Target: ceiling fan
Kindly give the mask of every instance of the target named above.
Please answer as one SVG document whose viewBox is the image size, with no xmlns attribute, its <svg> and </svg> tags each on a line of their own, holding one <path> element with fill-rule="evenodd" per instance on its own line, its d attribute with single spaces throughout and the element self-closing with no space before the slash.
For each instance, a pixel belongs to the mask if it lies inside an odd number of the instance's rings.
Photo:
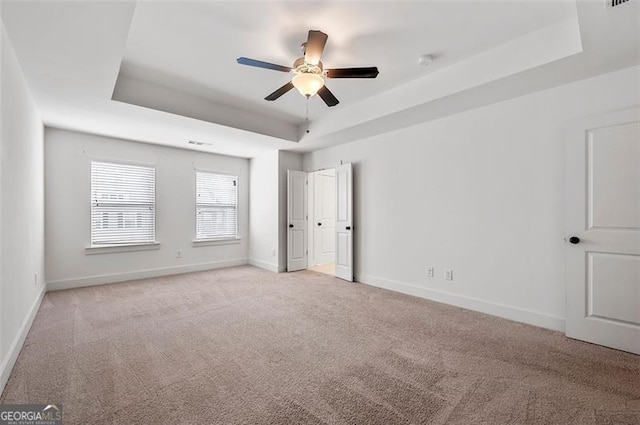
<svg viewBox="0 0 640 425">
<path fill-rule="evenodd" d="M 325 78 L 376 78 L 379 73 L 377 67 L 342 68 L 330 69 L 324 69 L 323 64 L 320 60 L 328 37 L 325 33 L 315 30 L 309 30 L 307 42 L 302 44 L 304 56 L 296 59 L 291 67 L 284 66 L 242 57 L 236 59 L 239 64 L 295 74 L 289 82 L 266 97 L 266 101 L 274 101 L 295 87 L 302 95 L 309 98 L 317 93 L 329 107 L 337 105 L 339 101 L 325 85 Z"/>
</svg>

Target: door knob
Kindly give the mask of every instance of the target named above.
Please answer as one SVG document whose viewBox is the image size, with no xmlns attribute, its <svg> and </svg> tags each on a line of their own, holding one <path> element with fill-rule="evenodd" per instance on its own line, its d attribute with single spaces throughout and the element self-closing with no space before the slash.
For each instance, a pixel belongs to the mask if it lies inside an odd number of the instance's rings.
<svg viewBox="0 0 640 425">
<path fill-rule="evenodd" d="M 318 222 L 317 225 L 320 226 L 323 224 L 320 222 Z"/>
<path fill-rule="evenodd" d="M 351 226 L 346 226 L 346 230 L 351 230 Z"/>
<path fill-rule="evenodd" d="M 293 224 L 289 224 L 289 228 L 293 228 L 295 226 Z"/>
<path fill-rule="evenodd" d="M 569 242 L 572 244 L 578 244 L 580 242 L 580 238 L 575 236 L 573 236 L 569 238 Z"/>
</svg>

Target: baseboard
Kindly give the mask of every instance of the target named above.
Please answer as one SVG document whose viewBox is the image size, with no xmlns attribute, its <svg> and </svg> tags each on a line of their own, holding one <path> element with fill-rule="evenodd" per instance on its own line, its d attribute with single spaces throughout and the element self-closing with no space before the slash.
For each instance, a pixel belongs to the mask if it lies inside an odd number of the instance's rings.
<svg viewBox="0 0 640 425">
<path fill-rule="evenodd" d="M 4 390 L 5 386 L 9 378 L 14 366 L 20 352 L 43 299 L 45 292 L 45 287 L 43 286 L 40 293 L 32 305 L 20 328 L 18 333 L 12 342 L 6 357 L 0 366 L 0 395 Z"/>
<path fill-rule="evenodd" d="M 557 331 L 564 332 L 565 326 L 565 319 L 561 317 L 533 311 L 479 299 L 417 286 L 410 284 L 398 282 L 367 275 L 359 275 L 356 280 L 365 284 L 443 303 L 500 317 L 515 321 L 532 325 Z"/>
<path fill-rule="evenodd" d="M 47 283 L 47 290 L 52 291 L 99 285 L 113 283 L 164 276 L 229 267 L 249 264 L 247 258 L 238 259 L 179 266 L 135 271 L 131 272 L 108 274 L 70 279 L 51 281 Z"/>
<path fill-rule="evenodd" d="M 278 265 L 276 264 L 271 263 L 258 260 L 250 258 L 247 263 L 256 267 L 260 268 L 273 272 L 277 273 L 279 270 Z"/>
</svg>

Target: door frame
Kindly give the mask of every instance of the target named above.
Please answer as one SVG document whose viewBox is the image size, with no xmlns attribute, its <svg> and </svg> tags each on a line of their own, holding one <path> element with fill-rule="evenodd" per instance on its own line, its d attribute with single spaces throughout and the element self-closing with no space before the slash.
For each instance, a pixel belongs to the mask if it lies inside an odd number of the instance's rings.
<svg viewBox="0 0 640 425">
<path fill-rule="evenodd" d="M 313 224 L 315 221 L 314 201 L 315 189 L 315 181 L 311 176 L 316 171 L 311 171 L 306 175 L 308 176 L 307 191 L 307 216 L 308 220 L 307 233 L 307 253 L 308 251 L 307 269 L 313 268 L 316 264 L 315 259 L 315 237 Z"/>
<path fill-rule="evenodd" d="M 301 270 L 301 268 L 296 268 L 292 271 L 290 265 L 290 227 L 292 223 L 290 215 L 290 208 L 291 197 L 290 188 L 291 177 L 293 173 L 300 173 L 306 175 L 304 191 L 305 225 L 304 225 L 306 242 L 305 258 L 306 270 L 311 267 L 309 260 L 312 248 L 309 235 L 313 233 L 309 223 L 313 223 L 313 215 L 310 216 L 309 189 L 313 183 L 310 183 L 309 174 L 318 171 L 329 169 L 335 169 L 335 181 L 336 189 L 335 193 L 336 201 L 336 247 L 335 251 L 336 259 L 336 271 L 334 276 L 352 283 L 355 279 L 354 268 L 354 215 L 353 211 L 354 201 L 353 168 L 353 163 L 343 163 L 341 161 L 340 165 L 312 171 L 303 171 L 287 170 L 287 272 Z M 344 223 L 349 234 L 348 251 L 349 263 L 348 270 L 338 270 L 338 238 L 339 234 L 338 230 L 339 212 L 339 198 L 340 194 L 339 185 L 339 174 L 341 169 L 348 171 L 347 214 L 348 216 Z"/>
<path fill-rule="evenodd" d="M 307 240 L 308 242 L 308 255 L 307 268 L 309 269 L 317 265 L 315 245 L 316 242 L 315 237 L 315 233 L 317 229 L 315 225 L 316 221 L 315 212 L 315 173 L 327 170 L 333 170 L 335 179 L 335 167 L 328 167 L 312 171 L 307 172 L 308 179 L 307 190 L 307 200 L 308 222 Z M 337 194 L 334 189 L 334 197 L 337 198 Z"/>
</svg>

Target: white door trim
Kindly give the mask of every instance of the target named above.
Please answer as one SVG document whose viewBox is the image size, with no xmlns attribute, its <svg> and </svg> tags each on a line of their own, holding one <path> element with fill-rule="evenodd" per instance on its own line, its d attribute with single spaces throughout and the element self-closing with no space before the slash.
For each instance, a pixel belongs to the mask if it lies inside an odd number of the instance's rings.
<svg viewBox="0 0 640 425">
<path fill-rule="evenodd" d="M 308 219 L 307 230 L 308 266 L 309 269 L 316 265 L 315 254 L 315 238 L 313 225 L 315 221 L 314 200 L 315 188 L 315 184 L 313 176 L 314 172 L 308 172 L 307 179 L 307 215 Z"/>
</svg>

